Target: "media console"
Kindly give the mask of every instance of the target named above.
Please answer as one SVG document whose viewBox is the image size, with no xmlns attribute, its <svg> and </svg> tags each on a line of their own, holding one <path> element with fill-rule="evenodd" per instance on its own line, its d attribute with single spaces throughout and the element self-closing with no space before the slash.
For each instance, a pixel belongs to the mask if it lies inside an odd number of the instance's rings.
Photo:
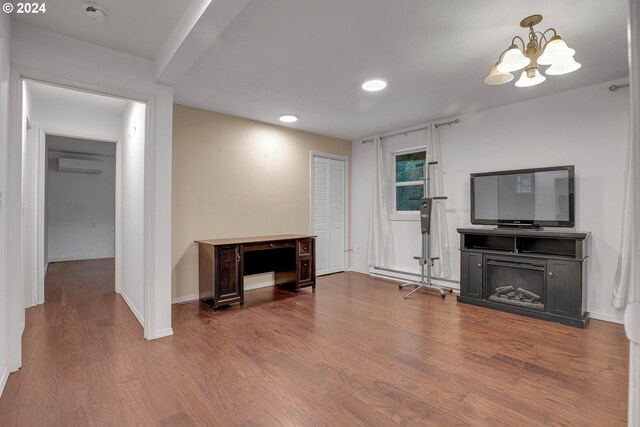
<svg viewBox="0 0 640 427">
<path fill-rule="evenodd" d="M 562 232 L 508 229 L 459 228 L 461 259 L 461 286 L 458 301 L 540 319 L 552 321 L 575 327 L 585 328 L 589 321 L 589 314 L 586 310 L 586 272 L 588 256 L 587 247 L 590 232 Z"/>
</svg>

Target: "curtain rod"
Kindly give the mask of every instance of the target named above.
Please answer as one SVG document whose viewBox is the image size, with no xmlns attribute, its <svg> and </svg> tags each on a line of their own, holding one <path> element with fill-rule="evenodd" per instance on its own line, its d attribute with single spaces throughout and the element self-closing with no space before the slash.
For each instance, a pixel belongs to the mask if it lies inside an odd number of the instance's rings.
<svg viewBox="0 0 640 427">
<path fill-rule="evenodd" d="M 423 130 L 428 129 L 429 126 L 425 126 L 423 127 L 403 132 L 399 132 L 392 134 L 382 136 L 381 138 L 387 138 L 400 135 L 405 135 L 405 136 L 411 133 Z M 434 124 L 436 128 L 447 125 L 450 126 L 454 124 L 460 123 L 460 119 L 456 118 L 457 119 L 446 122 Z M 362 141 L 363 144 L 366 143 L 375 141 L 374 140 L 374 138 L 369 138 L 371 139 L 366 139 Z"/>
<path fill-rule="evenodd" d="M 615 84 L 610 86 L 609 89 L 612 92 L 617 90 L 621 88 L 625 88 L 630 86 L 630 84 L 628 83 L 624 84 Z"/>
</svg>

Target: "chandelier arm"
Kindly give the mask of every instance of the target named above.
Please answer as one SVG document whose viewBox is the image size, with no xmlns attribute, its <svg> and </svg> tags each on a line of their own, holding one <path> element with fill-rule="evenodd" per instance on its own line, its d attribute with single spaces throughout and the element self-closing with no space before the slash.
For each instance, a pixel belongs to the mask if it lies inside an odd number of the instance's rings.
<svg viewBox="0 0 640 427">
<path fill-rule="evenodd" d="M 511 42 L 511 45 L 515 45 L 515 40 L 517 39 L 521 41 L 522 45 L 522 52 L 523 50 L 523 53 L 526 48 L 526 44 L 524 40 L 519 36 L 514 36 Z"/>
<path fill-rule="evenodd" d="M 545 43 L 543 47 L 541 42 L 540 45 L 542 49 L 543 52 L 545 47 L 549 40 L 546 38 L 546 34 L 551 31 L 553 32 L 553 37 L 557 36 L 557 33 L 555 29 L 554 28 L 550 28 L 541 33 L 541 39 L 545 39 Z"/>
<path fill-rule="evenodd" d="M 498 62 L 501 62 L 504 55 L 509 49 L 505 49 L 504 52 L 503 50 L 499 56 Z"/>
<path fill-rule="evenodd" d="M 542 46 L 542 41 L 544 41 L 546 46 L 546 43 L 548 43 L 548 39 L 546 38 L 545 34 L 539 31 L 537 31 L 536 34 L 539 34 L 540 38 L 540 46 Z"/>
</svg>

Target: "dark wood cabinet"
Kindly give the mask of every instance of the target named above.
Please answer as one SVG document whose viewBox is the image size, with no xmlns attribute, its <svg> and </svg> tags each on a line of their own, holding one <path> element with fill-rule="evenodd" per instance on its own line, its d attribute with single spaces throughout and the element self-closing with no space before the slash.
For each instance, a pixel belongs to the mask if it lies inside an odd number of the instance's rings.
<svg viewBox="0 0 640 427">
<path fill-rule="evenodd" d="M 296 284 L 296 290 L 301 288 L 310 286 L 315 289 L 315 239 L 302 239 L 297 242 L 297 262 L 296 273 L 297 277 Z"/>
<path fill-rule="evenodd" d="M 586 310 L 587 305 L 586 274 L 590 233 L 508 229 L 458 228 L 460 235 L 461 265 L 461 283 L 458 301 L 584 328 L 589 320 L 589 314 Z"/>
<path fill-rule="evenodd" d="M 461 289 L 461 293 L 470 298 L 482 299 L 483 271 L 483 257 L 482 253 L 470 252 L 464 252 L 461 256 L 461 286 L 465 289 Z"/>
<path fill-rule="evenodd" d="M 579 262 L 573 261 L 549 260 L 547 263 L 547 299 L 548 311 L 558 315 L 574 317 L 578 317 L 582 314 L 583 308 L 581 304 L 582 300 L 581 266 Z"/>
<path fill-rule="evenodd" d="M 238 302 L 242 305 L 244 301 L 244 276 L 268 272 L 274 272 L 276 286 L 296 292 L 301 288 L 310 287 L 315 288 L 315 236 L 301 235 L 281 235 L 234 239 L 223 239 L 196 241 L 199 249 L 199 284 L 200 300 L 212 306 L 214 310 L 221 306 Z"/>
<path fill-rule="evenodd" d="M 214 283 L 215 289 L 213 297 L 213 303 L 214 307 L 238 302 L 242 305 L 244 301 L 243 292 L 243 270 L 242 249 L 240 245 L 232 245 L 228 246 L 217 246 L 215 249 L 215 279 Z"/>
</svg>

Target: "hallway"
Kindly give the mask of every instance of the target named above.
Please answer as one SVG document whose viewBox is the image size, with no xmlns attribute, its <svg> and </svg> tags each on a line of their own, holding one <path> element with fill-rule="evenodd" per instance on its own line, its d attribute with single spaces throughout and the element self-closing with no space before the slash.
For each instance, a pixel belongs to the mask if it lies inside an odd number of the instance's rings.
<svg viewBox="0 0 640 427">
<path fill-rule="evenodd" d="M 125 381 L 135 376 L 136 369 L 132 359 L 138 346 L 144 342 L 142 327 L 121 297 L 114 292 L 114 259 L 106 259 L 53 263 L 49 265 L 45 288 L 45 304 L 26 310 L 26 328 L 23 337 L 23 368 L 17 373 L 10 376 L 0 404 L 0 425 L 86 425 L 102 414 L 121 411 L 118 396 L 125 397 L 130 386 Z"/>
</svg>

